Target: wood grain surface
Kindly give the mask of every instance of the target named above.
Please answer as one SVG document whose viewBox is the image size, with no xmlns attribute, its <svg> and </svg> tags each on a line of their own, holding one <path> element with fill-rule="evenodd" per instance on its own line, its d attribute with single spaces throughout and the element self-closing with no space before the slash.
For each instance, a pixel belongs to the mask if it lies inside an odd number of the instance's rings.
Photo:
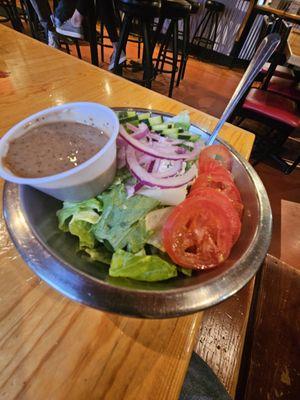
<svg viewBox="0 0 300 400">
<path fill-rule="evenodd" d="M 2 399 L 140 399 L 177 399 L 179 394 L 201 320 L 202 314 L 169 320 L 155 321 L 132 319 L 100 312 L 74 303 L 63 297 L 38 279 L 20 258 L 9 238 L 2 217 L 0 223 L 0 298 L 0 395 Z M 142 107 L 176 113 L 184 109 L 190 110 L 192 121 L 200 124 L 203 128 L 211 130 L 216 122 L 215 118 L 141 87 L 46 46 L 8 28 L 0 26 L 0 134 L 25 117 L 44 108 L 72 101 L 95 101 L 111 106 Z M 222 131 L 222 136 L 247 158 L 250 154 L 255 135 L 227 124 Z M 239 346 L 243 346 L 244 339 L 241 334 Z"/>
<path fill-rule="evenodd" d="M 295 66 L 300 67 L 300 31 L 298 30 L 292 30 L 290 33 L 287 43 L 286 52 L 287 59 L 287 63 L 288 63 Z"/>
<path fill-rule="evenodd" d="M 256 311 L 251 359 L 245 400 L 259 400 L 272 399 L 294 400 L 299 398 L 300 388 L 300 348 L 299 344 L 300 328 L 300 270 L 285 263 L 274 257 L 267 255 L 262 270 L 261 282 Z"/>
<path fill-rule="evenodd" d="M 202 322 L 196 339 L 195 352 L 207 362 L 224 385 L 230 395 L 234 398 L 238 380 L 244 341 L 246 332 L 254 285 L 254 278 L 251 282 L 235 295 L 216 306 L 204 312 Z"/>
</svg>

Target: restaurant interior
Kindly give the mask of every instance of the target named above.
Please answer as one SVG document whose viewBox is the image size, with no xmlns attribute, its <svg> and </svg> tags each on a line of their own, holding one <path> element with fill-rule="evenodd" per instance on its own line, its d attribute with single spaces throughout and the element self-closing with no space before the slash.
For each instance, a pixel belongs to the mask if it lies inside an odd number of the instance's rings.
<svg viewBox="0 0 300 400">
<path fill-rule="evenodd" d="M 127 142 L 126 164 L 137 181 L 130 196 L 147 186 L 147 190 L 155 188 L 159 177 L 170 184 L 179 176 L 161 173 L 152 158 L 140 179 L 127 150 L 132 143 L 133 152 L 147 147 L 137 139 L 145 140 L 139 122 L 142 122 L 150 132 L 147 140 L 155 143 L 159 134 L 165 141 L 175 140 L 184 158 L 187 150 L 180 143 L 188 134 L 168 118 L 187 110 L 193 127 L 208 136 L 214 132 L 226 143 L 233 157 L 231 172 L 243 200 L 242 234 L 233 248 L 232 265 L 220 267 L 220 273 L 195 271 L 208 277 L 189 283 L 192 277 L 166 287 L 136 285 L 126 275 L 126 286 L 90 272 L 83 265 L 80 276 L 68 267 L 73 259 L 69 254 L 68 238 L 59 242 L 53 235 L 52 219 L 40 217 L 57 206 L 51 200 L 53 185 L 41 190 L 18 188 L 27 182 L 15 179 L 8 183 L 0 179 L 3 212 L 0 217 L 0 398 L 11 399 L 198 399 L 275 400 L 297 400 L 300 392 L 300 0 L 0 0 L 0 138 L 20 128 L 18 124 L 36 112 L 74 102 L 100 103 L 115 110 L 128 132 L 121 130 L 116 145 Z M 156 146 L 161 155 L 171 151 L 171 147 Z M 152 119 L 159 118 L 161 127 L 153 131 Z M 57 192 L 69 192 L 69 180 Z M 186 164 L 173 156 L 173 166 Z M 62 195 L 53 195 L 56 199 L 70 201 Z M 222 174 L 222 191 L 227 184 Z M 155 153 L 143 152 L 145 159 Z M 9 182 L 9 174 L 0 173 Z M 195 201 L 188 197 L 192 209 Z M 28 185 L 39 188 L 28 179 Z M 178 263 L 182 268 L 194 268 Z M 230 278 L 230 288 L 224 286 Z"/>
</svg>

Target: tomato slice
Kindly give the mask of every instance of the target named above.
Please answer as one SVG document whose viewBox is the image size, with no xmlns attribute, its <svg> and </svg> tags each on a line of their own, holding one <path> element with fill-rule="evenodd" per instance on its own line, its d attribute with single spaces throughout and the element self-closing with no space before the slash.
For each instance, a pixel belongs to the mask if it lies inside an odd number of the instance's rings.
<svg viewBox="0 0 300 400">
<path fill-rule="evenodd" d="M 224 176 L 233 180 L 233 178 L 229 170 L 228 170 L 217 161 L 213 159 L 208 158 L 200 162 L 200 158 L 199 157 L 198 170 L 200 175 L 202 173 L 207 174 L 212 173 L 220 175 L 224 175 Z"/>
<path fill-rule="evenodd" d="M 201 164 L 203 164 L 208 159 L 212 159 L 216 161 L 225 168 L 230 171 L 232 166 L 232 157 L 230 152 L 224 145 L 216 144 L 217 145 L 213 145 L 205 147 L 201 152 L 199 156 L 199 170 L 201 170 Z"/>
<path fill-rule="evenodd" d="M 230 221 L 227 215 L 216 201 L 202 197 L 192 197 L 186 199 L 172 211 L 163 228 L 163 242 L 166 250 L 173 262 L 186 268 L 195 269 L 206 269 L 214 267 L 223 262 L 229 255 L 233 243 L 232 226 Z"/>
<path fill-rule="evenodd" d="M 226 195 L 219 191 L 215 189 L 211 188 L 204 188 L 195 190 L 191 196 L 191 198 L 202 199 L 209 199 L 217 204 L 225 215 L 227 216 L 230 221 L 231 228 L 231 232 L 233 239 L 233 244 L 236 242 L 240 234 L 241 228 L 241 223 L 239 215 L 232 202 Z"/>
<path fill-rule="evenodd" d="M 232 179 L 225 175 L 221 175 L 214 173 L 210 173 L 208 174 L 200 174 L 197 178 L 193 184 L 190 192 L 189 197 L 194 196 L 197 189 L 212 188 L 226 195 L 232 202 L 240 217 L 241 218 L 243 210 L 243 206 L 241 198 L 240 193 Z"/>
</svg>

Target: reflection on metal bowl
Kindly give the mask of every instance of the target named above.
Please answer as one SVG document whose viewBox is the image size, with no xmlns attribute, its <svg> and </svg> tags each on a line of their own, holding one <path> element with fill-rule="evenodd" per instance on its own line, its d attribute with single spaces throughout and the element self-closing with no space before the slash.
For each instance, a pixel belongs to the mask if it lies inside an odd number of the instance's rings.
<svg viewBox="0 0 300 400">
<path fill-rule="evenodd" d="M 241 193 L 245 208 L 242 224 L 241 236 L 232 250 L 230 257 L 220 267 L 204 272 L 195 273 L 191 278 L 182 277 L 163 282 L 155 283 L 140 282 L 127 279 L 118 279 L 109 277 L 107 267 L 98 263 L 92 263 L 76 255 L 76 239 L 58 230 L 56 212 L 62 205 L 59 201 L 27 186 L 21 186 L 11 183 L 6 183 L 4 193 L 4 214 L 10 234 L 18 250 L 33 271 L 50 285 L 71 299 L 102 310 L 132 316 L 151 318 L 168 318 L 196 312 L 219 303 L 238 291 L 252 278 L 259 268 L 267 252 L 271 237 L 272 215 L 267 195 L 263 185 L 253 168 L 231 148 L 233 156 L 233 175 Z M 199 128 L 192 126 L 191 131 L 199 133 L 207 139 L 208 135 Z M 136 110 L 143 112 L 148 110 Z"/>
</svg>

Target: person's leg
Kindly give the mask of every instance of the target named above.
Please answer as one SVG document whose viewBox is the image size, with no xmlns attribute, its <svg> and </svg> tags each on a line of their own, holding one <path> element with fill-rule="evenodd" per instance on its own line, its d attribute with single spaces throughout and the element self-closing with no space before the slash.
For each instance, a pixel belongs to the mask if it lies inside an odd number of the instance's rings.
<svg viewBox="0 0 300 400">
<path fill-rule="evenodd" d="M 48 0 L 30 0 L 30 2 L 38 17 L 39 21 L 43 28 L 44 28 L 47 40 L 48 45 L 55 48 L 59 48 L 60 46 L 59 41 L 56 35 L 54 26 L 51 18 L 52 12 Z"/>
<path fill-rule="evenodd" d="M 82 25 L 84 17 L 87 15 L 87 8 L 89 5 L 89 1 L 85 0 L 61 0 L 57 11 L 55 14 L 56 18 L 65 22 L 56 25 L 56 31 L 61 34 L 80 39 L 84 38 Z"/>
<path fill-rule="evenodd" d="M 99 9 L 101 17 L 105 26 L 110 39 L 115 49 L 119 38 L 117 27 L 115 13 L 112 0 L 100 0 L 99 3 Z"/>
<path fill-rule="evenodd" d="M 55 9 L 55 21 L 57 26 L 59 26 L 65 21 L 71 18 L 76 8 L 76 6 L 77 0 L 60 0 L 56 8 Z"/>
<path fill-rule="evenodd" d="M 45 30 L 49 30 L 53 31 L 54 27 L 52 23 L 51 16 L 52 13 L 48 0 L 30 0 L 30 2 L 36 13 L 38 17 L 40 23 Z"/>
<path fill-rule="evenodd" d="M 108 69 L 111 70 L 114 68 L 115 58 L 115 53 L 119 39 L 119 35 L 118 33 L 115 12 L 112 0 L 99 0 L 98 2 L 99 12 L 106 29 L 114 50 L 112 54 L 110 59 L 110 63 Z M 126 61 L 126 55 L 124 50 L 122 50 L 119 62 L 121 64 Z"/>
</svg>

